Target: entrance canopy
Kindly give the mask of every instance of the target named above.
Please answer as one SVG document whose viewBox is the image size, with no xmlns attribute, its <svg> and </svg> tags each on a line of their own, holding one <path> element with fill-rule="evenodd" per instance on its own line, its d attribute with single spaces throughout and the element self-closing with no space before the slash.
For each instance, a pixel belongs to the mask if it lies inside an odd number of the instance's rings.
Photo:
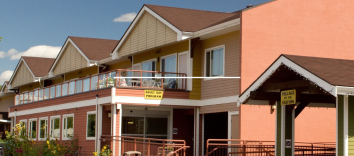
<svg viewBox="0 0 354 156">
<path fill-rule="evenodd" d="M 354 66 L 354 60 L 345 60 L 325 58 L 288 55 L 281 55 L 276 61 L 272 63 L 270 67 L 257 78 L 239 97 L 238 106 L 241 104 L 262 104 L 266 105 L 274 103 L 276 101 L 280 100 L 280 90 L 296 89 L 297 102 L 307 102 L 311 104 L 309 106 L 321 107 L 319 106 L 331 107 L 331 105 L 323 105 L 328 103 L 333 104 L 332 107 L 335 107 L 335 99 L 338 94 L 345 95 L 354 93 L 354 73 L 351 68 Z"/>
</svg>

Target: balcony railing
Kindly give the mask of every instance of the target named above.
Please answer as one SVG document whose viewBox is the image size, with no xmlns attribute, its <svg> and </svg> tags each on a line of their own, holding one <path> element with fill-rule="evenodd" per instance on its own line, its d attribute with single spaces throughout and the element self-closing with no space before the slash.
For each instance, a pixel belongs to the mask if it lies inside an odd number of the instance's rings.
<svg viewBox="0 0 354 156">
<path fill-rule="evenodd" d="M 116 87 L 131 88 L 163 89 L 168 89 L 185 90 L 187 82 L 186 79 L 186 74 L 182 73 L 161 72 L 153 71 L 132 70 L 120 69 L 110 71 L 85 77 L 68 81 L 58 84 L 26 92 L 20 94 L 15 96 L 15 105 L 29 103 L 59 97 L 100 89 L 116 86 Z M 141 77 L 139 78 L 131 78 L 133 77 Z M 159 77 L 165 77 L 163 78 L 157 78 Z M 180 78 L 174 78 L 176 77 L 182 77 Z"/>
</svg>

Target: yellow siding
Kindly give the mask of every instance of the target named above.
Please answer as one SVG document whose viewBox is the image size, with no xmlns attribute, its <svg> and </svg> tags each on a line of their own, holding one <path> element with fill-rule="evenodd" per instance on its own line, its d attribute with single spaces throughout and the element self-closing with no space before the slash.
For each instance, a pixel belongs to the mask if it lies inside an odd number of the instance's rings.
<svg viewBox="0 0 354 156">
<path fill-rule="evenodd" d="M 149 13 L 145 12 L 140 18 L 139 20 L 126 38 L 124 42 L 118 51 L 118 55 L 121 56 L 119 57 L 128 55 L 151 48 L 158 46 L 176 41 L 177 41 L 177 33 L 164 24 Z"/>
<path fill-rule="evenodd" d="M 34 77 L 33 76 L 27 67 L 24 63 L 25 62 L 21 62 L 19 67 L 11 83 L 11 87 L 17 87 L 21 85 L 30 83 L 34 81 Z"/>
<path fill-rule="evenodd" d="M 59 84 L 59 83 L 63 83 L 64 81 L 63 77 L 59 77 L 59 78 L 52 80 L 52 85 Z"/>
<path fill-rule="evenodd" d="M 107 66 L 107 69 L 108 71 L 118 69 L 124 69 L 131 68 L 132 64 L 130 60 L 126 60 L 126 61 L 121 62 L 111 65 Z"/>
<path fill-rule="evenodd" d="M 0 103 L 0 111 L 3 112 L 8 112 L 9 107 L 13 106 L 14 104 L 14 95 L 12 95 L 5 97 L 1 98 Z"/>
<path fill-rule="evenodd" d="M 233 77 L 240 76 L 240 35 L 239 31 L 235 31 L 227 34 L 222 35 L 208 39 L 202 41 L 202 59 L 201 57 L 202 62 L 201 67 L 202 71 L 202 75 L 204 75 L 204 59 L 205 49 L 212 48 L 218 46 L 225 45 L 224 61 L 225 63 L 225 71 L 224 75 L 228 77 Z M 202 80 L 202 88 L 201 92 L 202 94 L 201 98 L 204 99 L 223 97 L 230 96 L 239 95 L 239 79 L 214 79 L 206 81 Z"/>
<path fill-rule="evenodd" d="M 39 88 L 41 88 L 41 84 L 40 86 L 39 82 L 35 82 L 33 83 L 28 84 L 21 86 L 20 87 L 20 93 L 33 90 Z"/>
<path fill-rule="evenodd" d="M 143 62 L 144 61 L 157 58 L 159 57 L 160 58 L 164 56 L 169 55 L 175 53 L 183 52 L 188 51 L 189 41 L 187 40 L 185 41 L 184 41 L 170 45 L 157 49 L 153 49 L 143 53 L 137 54 L 133 56 L 134 61 L 133 59 L 134 64 Z M 160 71 L 160 61 L 158 62 L 156 62 L 156 70 L 159 71 Z M 157 50 L 161 50 L 160 53 L 156 53 Z M 177 61 L 178 63 L 178 60 Z"/>
<path fill-rule="evenodd" d="M 198 41 L 194 48 L 193 63 L 193 77 L 198 77 L 202 76 L 201 73 L 202 61 L 201 63 L 202 55 L 202 47 L 201 49 L 202 42 L 200 41 Z M 190 99 L 194 99 L 199 100 L 201 99 L 201 79 L 192 79 L 192 90 L 190 93 Z"/>
<path fill-rule="evenodd" d="M 65 81 L 71 80 L 72 79 L 85 77 L 90 75 L 97 74 L 98 72 L 98 66 L 91 66 L 93 67 L 84 68 L 79 70 L 73 71 L 69 73 L 65 74 Z"/>
<path fill-rule="evenodd" d="M 75 70 L 82 68 L 87 67 L 87 61 L 74 46 L 70 43 L 68 43 L 67 47 L 66 47 L 53 70 L 53 75 L 57 75 L 61 74 Z"/>
</svg>

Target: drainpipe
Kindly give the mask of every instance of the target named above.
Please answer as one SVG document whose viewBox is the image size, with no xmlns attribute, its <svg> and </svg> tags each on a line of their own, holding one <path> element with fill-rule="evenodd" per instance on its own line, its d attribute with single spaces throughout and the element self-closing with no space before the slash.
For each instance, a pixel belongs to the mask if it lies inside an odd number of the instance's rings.
<svg viewBox="0 0 354 156">
<path fill-rule="evenodd" d="M 97 148 L 98 142 L 97 143 L 98 139 L 98 94 L 96 94 L 96 115 L 95 130 L 95 151 L 97 151 L 98 147 Z"/>
<path fill-rule="evenodd" d="M 15 128 L 17 116 L 17 109 L 15 109 L 15 119 L 13 127 L 14 126 Z M 12 126 L 11 129 L 12 131 Z"/>
</svg>

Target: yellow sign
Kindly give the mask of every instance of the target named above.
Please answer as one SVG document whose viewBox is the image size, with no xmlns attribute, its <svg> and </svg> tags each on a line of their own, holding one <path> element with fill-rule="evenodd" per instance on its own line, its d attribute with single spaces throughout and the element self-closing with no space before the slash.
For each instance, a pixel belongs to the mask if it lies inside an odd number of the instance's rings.
<svg viewBox="0 0 354 156">
<path fill-rule="evenodd" d="M 296 90 L 285 90 L 287 91 L 282 91 L 281 94 L 281 105 L 292 105 L 296 103 Z"/>
<path fill-rule="evenodd" d="M 145 90 L 145 96 L 144 94 L 145 99 L 154 99 L 161 100 L 163 97 L 163 91 L 155 90 Z"/>
</svg>

